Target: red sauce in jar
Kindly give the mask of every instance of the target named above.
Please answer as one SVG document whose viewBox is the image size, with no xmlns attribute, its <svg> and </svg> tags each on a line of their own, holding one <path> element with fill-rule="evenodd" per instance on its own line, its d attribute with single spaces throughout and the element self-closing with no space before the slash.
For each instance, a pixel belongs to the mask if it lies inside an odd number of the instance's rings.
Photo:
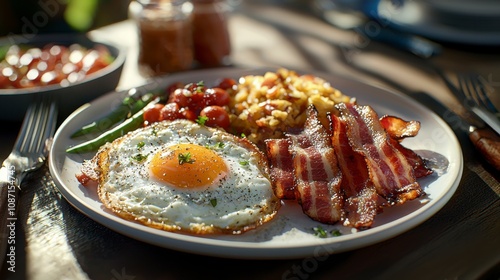
<svg viewBox="0 0 500 280">
<path fill-rule="evenodd" d="M 193 0 L 193 33 L 194 55 L 195 60 L 199 62 L 202 67 L 211 67 L 224 65 L 228 63 L 227 59 L 231 51 L 230 39 L 227 22 L 226 11 L 227 7 L 225 1 L 215 0 Z"/>
<path fill-rule="evenodd" d="M 142 71 L 146 76 L 151 76 L 190 69 L 193 61 L 193 51 L 191 21 L 191 3 L 179 1 L 175 2 L 160 0 L 146 0 L 135 3 L 131 8 L 135 17 L 138 26 L 140 46 L 139 57 L 139 63 Z"/>
<path fill-rule="evenodd" d="M 149 67 L 150 70 L 156 74 L 167 73 L 188 69 L 191 67 L 193 59 L 192 48 L 192 40 L 189 35 L 191 31 L 190 24 L 185 21 L 160 21 L 142 21 L 139 23 L 140 33 L 140 49 L 139 62 L 141 65 Z"/>
</svg>

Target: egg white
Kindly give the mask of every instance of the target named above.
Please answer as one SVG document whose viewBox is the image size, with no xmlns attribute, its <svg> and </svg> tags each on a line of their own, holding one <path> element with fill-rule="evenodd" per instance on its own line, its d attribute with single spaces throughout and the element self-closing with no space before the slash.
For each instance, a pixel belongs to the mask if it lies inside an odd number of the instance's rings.
<svg viewBox="0 0 500 280">
<path fill-rule="evenodd" d="M 199 234 L 214 233 L 240 233 L 256 227 L 272 219 L 280 206 L 279 200 L 275 197 L 268 174 L 264 155 L 250 142 L 219 130 L 206 127 L 187 120 L 177 120 L 172 122 L 167 121 L 134 131 L 102 147 L 96 156 L 99 176 L 98 194 L 104 205 L 123 217 L 141 222 L 147 225 L 171 231 L 180 231 Z M 190 143 L 210 148 L 224 160 L 229 170 L 228 174 L 222 179 L 200 189 L 179 188 L 154 178 L 149 169 L 153 155 L 169 146 L 181 143 Z"/>
</svg>

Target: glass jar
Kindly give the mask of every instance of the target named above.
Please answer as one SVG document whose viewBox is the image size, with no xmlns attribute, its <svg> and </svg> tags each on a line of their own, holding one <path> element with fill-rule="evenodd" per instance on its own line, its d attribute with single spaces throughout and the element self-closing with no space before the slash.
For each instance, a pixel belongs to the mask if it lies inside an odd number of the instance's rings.
<svg viewBox="0 0 500 280">
<path fill-rule="evenodd" d="M 137 0 L 136 3 L 131 3 L 131 13 L 137 22 L 139 38 L 139 65 L 142 73 L 150 76 L 186 70 L 192 68 L 193 60 L 192 21 L 191 15 L 192 13 L 192 5 L 190 1 L 168 0 Z"/>
<path fill-rule="evenodd" d="M 225 65 L 229 65 L 229 56 L 231 51 L 231 47 L 227 21 L 227 13 L 230 7 L 225 0 L 193 0 L 193 33 L 194 55 L 194 59 L 199 63 L 201 67 L 212 67 Z"/>
</svg>

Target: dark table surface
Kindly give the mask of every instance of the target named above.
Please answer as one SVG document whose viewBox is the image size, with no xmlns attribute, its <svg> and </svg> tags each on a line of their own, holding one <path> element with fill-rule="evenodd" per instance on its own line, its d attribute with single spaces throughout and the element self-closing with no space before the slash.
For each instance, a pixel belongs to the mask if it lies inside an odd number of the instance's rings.
<svg viewBox="0 0 500 280">
<path fill-rule="evenodd" d="M 325 257 L 278 260 L 242 260 L 196 255 L 163 248 L 126 237 L 92 220 L 71 206 L 59 193 L 46 166 L 32 174 L 23 182 L 18 219 L 21 226 L 17 228 L 16 272 L 7 271 L 5 265 L 0 278 L 5 279 L 255 279 L 500 279 L 500 195 L 499 172 L 488 165 L 471 144 L 465 131 L 449 123 L 460 142 L 464 159 L 463 175 L 457 190 L 445 206 L 425 222 L 397 236 L 373 245 Z M 297 8 L 248 1 L 232 12 L 229 22 L 233 48 L 232 57 L 234 65 L 249 66 L 281 66 L 293 69 L 323 71 L 411 95 L 442 117 L 458 104 L 428 63 L 434 63 L 450 72 L 466 69 L 474 70 L 493 81 L 500 81 L 500 55 L 487 48 L 444 45 L 442 54 L 432 59 L 423 59 L 374 40 L 360 46 L 352 31 L 335 28 L 316 16 Z M 129 55 L 118 89 L 126 89 L 144 83 L 145 78 L 137 74 L 137 39 L 132 21 L 124 21 L 92 32 L 92 36 L 103 36 L 129 47 Z M 20 121 L 2 121 L 0 156 L 6 158 L 12 147 L 20 127 Z M 497 100 L 500 89 L 498 83 L 493 83 Z"/>
</svg>

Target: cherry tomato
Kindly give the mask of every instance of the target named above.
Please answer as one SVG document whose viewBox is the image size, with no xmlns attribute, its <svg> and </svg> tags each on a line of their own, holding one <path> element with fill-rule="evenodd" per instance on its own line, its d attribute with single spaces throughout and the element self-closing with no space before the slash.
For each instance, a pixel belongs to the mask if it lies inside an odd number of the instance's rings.
<svg viewBox="0 0 500 280">
<path fill-rule="evenodd" d="M 194 121 L 197 119 L 197 116 L 195 112 L 187 108 L 182 108 L 181 107 L 180 112 L 184 118 L 189 120 Z"/>
<path fill-rule="evenodd" d="M 165 93 L 169 95 L 170 97 L 174 92 L 175 90 L 180 89 L 184 87 L 184 84 L 180 82 L 177 82 L 173 83 L 166 88 Z"/>
<path fill-rule="evenodd" d="M 235 89 L 235 88 L 237 84 L 236 80 L 235 80 L 231 78 L 225 78 L 221 80 L 218 86 L 218 87 L 223 89 L 226 90 L 231 89 Z"/>
<path fill-rule="evenodd" d="M 180 106 L 178 107 L 186 107 L 189 105 L 191 97 L 191 93 L 189 90 L 181 88 L 174 90 L 173 94 L 169 97 L 169 99 L 168 103 L 176 103 Z"/>
<path fill-rule="evenodd" d="M 204 103 L 204 91 L 197 91 L 199 90 L 192 92 L 192 94 L 190 98 L 190 104 L 187 106 L 191 109 L 197 112 L 198 112 L 205 107 Z"/>
<path fill-rule="evenodd" d="M 230 100 L 230 97 L 226 90 L 225 90 L 221 88 L 210 88 L 210 89 L 205 90 L 204 101 L 205 106 L 209 106 L 213 105 L 222 106 L 228 105 Z"/>
<path fill-rule="evenodd" d="M 147 126 L 160 120 L 160 113 L 164 106 L 163 104 L 155 104 L 154 106 L 147 108 L 144 112 L 143 116 L 144 122 L 144 126 Z"/>
<path fill-rule="evenodd" d="M 203 96 L 203 103 L 204 107 L 214 105 L 218 105 L 217 102 L 217 96 L 215 93 L 214 89 L 210 88 L 208 89 L 206 89 Z"/>
<path fill-rule="evenodd" d="M 206 120 L 205 124 L 206 126 L 213 127 L 219 127 L 224 129 L 228 129 L 230 125 L 230 120 L 229 115 L 223 107 L 219 106 L 207 106 L 200 112 L 200 116 L 209 118 Z"/>
<path fill-rule="evenodd" d="M 178 104 L 176 103 L 168 103 L 161 109 L 160 114 L 160 120 L 171 120 L 182 119 L 183 117 L 182 113 L 180 112 L 180 108 Z"/>
<path fill-rule="evenodd" d="M 215 105 L 222 106 L 228 105 L 230 101 L 230 97 L 228 92 L 225 90 L 221 88 L 216 88 L 213 88 L 214 93 L 216 97 L 216 101 Z"/>
<path fill-rule="evenodd" d="M 189 90 L 193 92 L 197 92 L 196 91 L 200 92 L 204 92 L 205 88 L 205 87 L 202 81 L 198 83 L 191 83 L 187 84 L 184 88 Z"/>
</svg>

